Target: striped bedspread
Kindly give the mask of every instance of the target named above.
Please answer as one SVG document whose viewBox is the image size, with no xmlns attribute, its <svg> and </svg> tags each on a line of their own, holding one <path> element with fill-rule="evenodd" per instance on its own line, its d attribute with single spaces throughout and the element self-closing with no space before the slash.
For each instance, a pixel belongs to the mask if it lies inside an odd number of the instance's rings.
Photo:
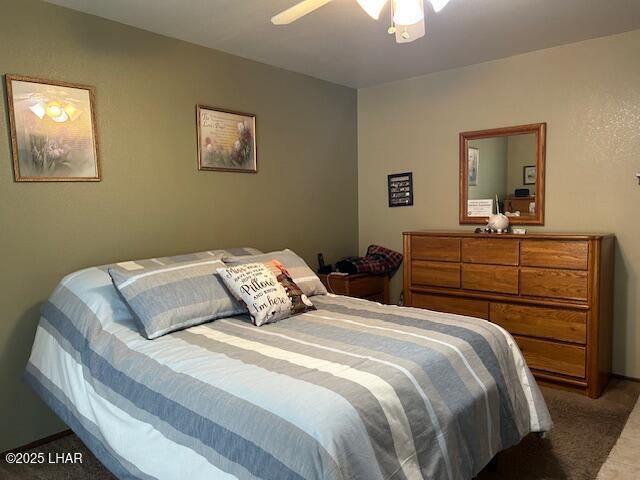
<svg viewBox="0 0 640 480">
<path fill-rule="evenodd" d="M 258 328 L 244 316 L 222 319 L 149 341 L 141 336 L 127 307 L 117 295 L 105 268 L 90 268 L 65 277 L 44 306 L 25 379 L 119 479 L 320 479 L 333 480 L 470 479 L 499 451 L 518 443 L 528 432 L 544 432 L 551 428 L 549 412 L 512 338 L 501 328 L 477 319 L 408 308 L 380 305 L 368 301 L 327 295 L 311 297 L 318 310 Z"/>
</svg>

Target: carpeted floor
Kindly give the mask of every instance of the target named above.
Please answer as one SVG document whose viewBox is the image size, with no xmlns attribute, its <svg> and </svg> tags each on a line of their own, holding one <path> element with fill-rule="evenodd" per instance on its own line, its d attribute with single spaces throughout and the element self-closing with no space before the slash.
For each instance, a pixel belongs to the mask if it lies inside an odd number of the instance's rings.
<svg viewBox="0 0 640 480">
<path fill-rule="evenodd" d="M 531 480 L 561 480 L 594 480 L 619 436 L 640 392 L 640 383 L 614 379 L 601 397 L 595 400 L 576 394 L 549 388 L 543 388 L 543 393 L 555 424 L 547 439 L 542 439 L 536 435 L 529 435 L 518 445 L 499 454 L 497 472 L 483 472 L 477 479 L 482 480 L 504 479 Z"/>
<path fill-rule="evenodd" d="M 555 428 L 545 440 L 536 435 L 530 435 L 517 446 L 499 454 L 496 472 L 485 471 L 477 479 L 482 480 L 506 479 L 511 480 L 593 480 L 619 436 L 640 392 L 640 383 L 613 379 L 604 395 L 596 400 L 555 389 L 543 388 L 543 392 L 555 423 Z M 37 448 L 34 452 L 53 453 L 82 452 L 83 464 L 23 465 L 7 465 L 4 459 L 0 460 L 0 479 L 11 480 L 40 479 L 45 480 L 105 480 L 114 478 L 91 454 L 75 435 L 69 435 Z"/>
</svg>

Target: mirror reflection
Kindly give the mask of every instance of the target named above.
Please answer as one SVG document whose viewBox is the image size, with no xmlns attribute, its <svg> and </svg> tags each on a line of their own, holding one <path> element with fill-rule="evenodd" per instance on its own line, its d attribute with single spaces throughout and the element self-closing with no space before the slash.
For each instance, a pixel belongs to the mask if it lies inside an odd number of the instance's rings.
<svg viewBox="0 0 640 480">
<path fill-rule="evenodd" d="M 536 215 L 536 185 L 537 177 L 536 166 L 538 138 L 536 133 L 527 133 L 474 139 L 470 139 L 468 143 L 467 215 L 471 217 L 485 217 L 496 211 L 496 198 L 501 212 L 513 217 L 529 217 Z"/>
</svg>

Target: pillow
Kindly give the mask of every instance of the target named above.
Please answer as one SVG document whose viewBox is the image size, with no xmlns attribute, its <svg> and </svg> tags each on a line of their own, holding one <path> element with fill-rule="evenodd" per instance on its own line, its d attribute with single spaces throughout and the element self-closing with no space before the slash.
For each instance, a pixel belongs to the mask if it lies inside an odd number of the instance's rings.
<svg viewBox="0 0 640 480">
<path fill-rule="evenodd" d="M 287 270 L 280 262 L 274 260 L 266 263 L 251 263 L 217 269 L 218 273 L 229 289 L 239 301 L 246 305 L 254 325 L 259 326 L 268 323 L 272 323 L 311 310 L 315 310 L 314 306 L 291 278 Z"/>
<path fill-rule="evenodd" d="M 224 263 L 230 266 L 251 263 L 265 263 L 275 259 L 284 266 L 293 280 L 307 297 L 327 294 L 327 290 L 313 270 L 303 260 L 291 250 L 287 249 L 286 250 L 270 252 L 265 254 L 239 257 L 223 257 Z"/>
<path fill-rule="evenodd" d="M 114 284 L 137 318 L 141 331 L 146 338 L 153 339 L 168 333 L 219 318 L 241 314 L 247 310 L 230 294 L 216 272 L 218 268 L 225 267 L 221 260 L 211 258 L 169 265 L 131 270 L 116 266 L 107 269 Z"/>
<path fill-rule="evenodd" d="M 153 268 L 187 262 L 193 262 L 199 260 L 221 259 L 224 257 L 233 256 L 258 255 L 263 253 L 255 248 L 244 247 L 246 248 L 234 248 L 217 250 L 213 250 L 201 252 L 184 254 L 166 257 L 161 257 L 137 260 L 121 262 L 115 265 L 110 265 L 110 267 L 118 267 L 127 271 L 132 271 L 136 270 L 140 271 L 144 269 Z"/>
</svg>

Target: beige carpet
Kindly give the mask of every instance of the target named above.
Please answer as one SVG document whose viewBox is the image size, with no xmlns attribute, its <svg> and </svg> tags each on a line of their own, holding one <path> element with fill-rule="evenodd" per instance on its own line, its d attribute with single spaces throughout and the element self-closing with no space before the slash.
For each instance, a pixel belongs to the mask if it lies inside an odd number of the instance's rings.
<svg viewBox="0 0 640 480">
<path fill-rule="evenodd" d="M 617 380 L 613 380 L 605 393 L 600 399 L 592 400 L 579 395 L 545 387 L 543 392 L 555 423 L 555 428 L 545 440 L 536 435 L 527 436 L 519 445 L 499 454 L 497 472 L 483 472 L 478 478 L 482 480 L 505 479 L 512 480 L 594 480 L 620 434 L 640 392 L 640 383 Z M 7 465 L 3 458 L 0 462 L 0 480 L 44 479 L 49 480 L 82 480 L 89 479 L 102 480 L 114 478 L 91 454 L 75 435 L 70 435 L 38 448 L 33 451 L 49 453 L 83 452 L 83 463 L 72 465 Z"/>
<path fill-rule="evenodd" d="M 534 480 L 544 479 L 591 480 L 596 478 L 599 470 L 619 436 L 640 392 L 640 383 L 620 380 L 611 380 L 607 390 L 599 399 L 593 400 L 580 395 L 549 388 L 543 388 L 543 393 L 555 424 L 547 439 L 542 439 L 535 435 L 530 435 L 517 446 L 498 454 L 498 472 L 485 472 L 478 477 L 481 480 L 503 479 Z"/>
<path fill-rule="evenodd" d="M 611 480 L 634 479 L 640 478 L 640 402 L 639 399 L 630 415 L 621 434 L 600 471 L 596 480 Z"/>
</svg>

